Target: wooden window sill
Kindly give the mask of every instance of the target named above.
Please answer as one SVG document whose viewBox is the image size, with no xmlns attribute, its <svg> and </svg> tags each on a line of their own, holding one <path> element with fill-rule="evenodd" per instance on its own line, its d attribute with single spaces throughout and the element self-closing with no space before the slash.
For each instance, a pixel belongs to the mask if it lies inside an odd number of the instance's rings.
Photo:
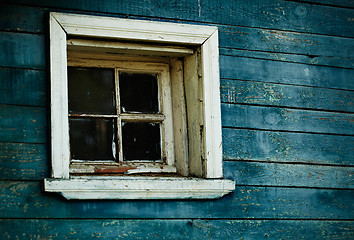
<svg viewBox="0 0 354 240">
<path fill-rule="evenodd" d="M 235 189 L 235 182 L 231 180 L 221 179 L 206 179 L 194 178 L 172 177 L 119 177 L 104 176 L 100 177 L 74 177 L 67 179 L 62 179 L 50 178 L 44 180 L 45 191 L 50 192 L 56 192 L 61 194 L 67 199 L 143 199 L 212 199 L 219 198 Z"/>
</svg>

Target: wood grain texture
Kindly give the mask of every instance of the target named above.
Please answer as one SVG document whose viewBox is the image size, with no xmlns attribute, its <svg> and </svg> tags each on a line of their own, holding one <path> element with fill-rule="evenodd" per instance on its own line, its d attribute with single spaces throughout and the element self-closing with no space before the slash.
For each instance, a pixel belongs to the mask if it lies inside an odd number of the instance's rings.
<svg viewBox="0 0 354 240">
<path fill-rule="evenodd" d="M 271 61 L 257 59 L 228 56 L 220 56 L 220 71 L 221 77 L 226 78 L 267 82 L 323 87 L 327 88 L 346 89 L 350 90 L 354 89 L 354 81 L 352 81 L 354 70 L 301 64 L 285 62 Z M 0 32 L 0 50 L 4 53 L 0 57 L 0 66 L 7 67 L 27 68 L 38 69 L 45 69 L 46 65 L 44 35 L 38 35 L 18 33 L 8 33 Z"/>
<path fill-rule="evenodd" d="M 310 34 L 297 33 L 285 31 L 273 30 L 226 25 L 219 25 L 219 32 L 220 46 L 229 48 L 227 49 L 221 49 L 221 54 L 270 59 L 285 61 L 305 63 L 313 65 L 322 65 L 354 68 L 353 53 L 354 43 L 352 39 L 339 37 Z M 0 11 L 4 13 L 0 15 L 0 30 L 20 32 L 46 33 L 46 9 L 26 6 L 12 6 L 5 4 L 1 4 Z M 273 54 L 268 53 L 273 51 Z"/>
<path fill-rule="evenodd" d="M 268 218 L 287 219 L 291 218 L 298 219 L 353 219 L 354 211 L 352 201 L 354 191 L 348 190 L 311 189 L 276 187 L 249 187 L 237 186 L 235 192 L 216 200 L 199 201 L 195 200 L 129 201 L 79 201 L 74 200 L 68 201 L 56 194 L 43 193 L 41 182 L 24 182 L 20 181 L 12 182 L 0 182 L 0 211 L 3 218 L 116 218 L 120 219 L 135 218 L 157 218 L 161 219 L 168 218 L 214 218 L 218 219 L 239 218 Z"/>
<path fill-rule="evenodd" d="M 130 1 L 115 1 L 109 0 L 97 2 L 93 1 L 71 1 L 39 0 L 35 2 L 35 6 L 76 10 L 89 11 L 99 13 L 104 13 L 130 15 L 149 17 L 169 18 L 175 20 L 181 20 L 198 21 L 212 23 L 227 24 L 243 26 L 258 27 L 270 29 L 276 29 L 341 36 L 352 37 L 354 36 L 352 29 L 352 13 L 351 9 L 339 8 L 288 1 L 274 0 L 263 0 L 251 1 L 243 0 L 237 1 L 203 0 L 198 2 L 189 0 L 175 1 L 150 1 L 148 0 L 140 1 L 138 5 Z M 7 0 L 4 2 L 13 3 L 19 3 L 27 5 L 34 5 L 33 1 L 29 0 L 18 0 L 14 1 Z"/>
<path fill-rule="evenodd" d="M 237 129 L 231 129 L 223 128 L 223 153 L 224 159 L 238 159 L 263 161 L 286 162 L 296 162 L 320 164 L 347 165 L 354 165 L 353 153 L 354 137 L 348 136 L 323 135 L 317 134 L 260 131 Z"/>
<path fill-rule="evenodd" d="M 237 183 L 238 186 L 243 185 L 279 186 L 313 187 L 324 188 L 335 188 L 354 189 L 354 182 L 353 178 L 354 172 L 354 167 L 325 166 L 311 165 L 287 164 L 256 162 L 230 161 L 224 161 L 224 177 L 228 179 L 234 179 Z"/>
<path fill-rule="evenodd" d="M 221 101 L 227 103 L 240 103 L 287 107 L 300 108 L 324 110 L 354 112 L 354 92 L 341 90 L 319 88 L 277 84 L 266 83 L 260 82 L 244 81 L 221 79 Z"/>
<path fill-rule="evenodd" d="M 49 177 L 49 168 L 48 166 L 50 162 L 48 152 L 48 145 L 44 144 L 36 144 L 14 143 L 10 143 L 0 142 L 0 170 L 1 174 L 0 178 L 3 180 L 19 180 L 17 179 L 26 180 L 40 180 L 46 177 Z"/>
<path fill-rule="evenodd" d="M 352 90 L 354 89 L 354 82 L 352 78 L 354 71 L 353 69 L 345 69 L 301 64 L 275 61 L 227 56 L 220 56 L 220 74 L 222 78 L 259 81 L 264 82 L 280 83 L 298 85 L 323 87 L 328 88 Z"/>
<path fill-rule="evenodd" d="M 334 134 L 354 135 L 354 116 L 351 114 L 326 112 L 306 110 L 289 109 L 273 107 L 253 106 L 248 105 L 226 104 L 221 104 L 222 114 L 222 126 L 227 127 L 248 128 L 255 129 L 272 130 L 291 131 L 315 133 Z"/>
<path fill-rule="evenodd" d="M 101 220 L 64 220 L 40 219 L 36 220 L 32 219 L 2 219 L 0 222 L 0 235 L 1 239 L 16 239 L 20 240 L 35 239 L 91 239 L 95 238 L 112 240 L 115 239 L 123 240 L 144 239 L 170 239 L 183 240 L 190 239 L 194 240 L 217 239 L 243 239 L 247 240 L 258 239 L 292 239 L 296 240 L 307 239 L 353 239 L 353 221 L 305 221 L 287 220 L 283 221 L 269 220 L 205 220 L 201 219 L 191 220 L 115 220 L 111 219 Z"/>
<path fill-rule="evenodd" d="M 327 4 L 333 6 L 340 6 L 345 7 L 354 8 L 354 1 L 352 0 L 334 0 L 336 1 L 330 0 L 294 0 L 298 2 L 303 2 L 319 4 Z"/>
<path fill-rule="evenodd" d="M 28 107 L 22 106 L 0 105 L 0 138 L 2 142 L 23 142 L 40 143 L 44 143 L 48 140 L 47 117 L 47 109 L 42 107 Z"/>
<path fill-rule="evenodd" d="M 241 27 L 239 26 L 219 25 L 220 41 L 220 46 L 223 47 L 233 48 L 256 51 L 262 51 L 283 53 L 292 54 L 303 54 L 313 58 L 317 56 L 337 57 L 346 58 L 354 58 L 354 42 L 352 38 L 347 38 L 331 36 L 319 35 L 303 33 L 257 28 Z"/>
<path fill-rule="evenodd" d="M 331 166 L 305 165 L 272 163 L 229 161 L 224 161 L 224 178 L 236 180 L 237 185 L 253 185 L 276 186 L 318 187 L 323 188 L 353 188 L 353 181 L 352 176 L 354 171 L 351 167 Z M 1 154 L 0 161 L 1 180 L 40 180 L 49 176 L 49 157 L 47 151 L 48 146 L 43 144 L 27 144 L 5 143 L 0 143 Z M 278 160 L 279 162 L 288 160 L 286 158 Z M 294 158 L 293 160 L 299 160 Z"/>
<path fill-rule="evenodd" d="M 249 58 L 254 58 L 261 59 L 278 61 L 282 62 L 301 63 L 303 64 L 334 67 L 349 68 L 354 68 L 354 62 L 353 58 L 329 57 L 318 56 L 310 55 L 304 55 L 281 53 L 271 52 L 267 52 L 251 51 L 235 49 L 227 48 L 220 48 L 220 55 L 224 55 Z"/>
<path fill-rule="evenodd" d="M 0 30 L 22 32 L 29 32 L 36 33 L 43 32 L 45 24 L 48 18 L 45 18 L 45 12 L 40 8 L 31 7 L 25 6 L 21 6 L 11 5 L 0 3 Z"/>
<path fill-rule="evenodd" d="M 30 68 L 35 69 L 44 69 L 46 65 L 45 42 L 44 37 L 45 36 L 41 35 L 18 33 L 0 32 L 0 52 L 2 53 L 0 56 L 0 66 L 8 67 Z"/>
<path fill-rule="evenodd" d="M 339 58 L 343 61 L 353 57 L 354 53 L 352 49 L 354 48 L 354 41 L 349 38 L 312 34 L 308 34 L 276 30 L 271 30 L 255 27 L 257 26 L 246 27 L 227 25 L 218 25 L 219 31 L 220 47 L 233 48 L 256 51 L 262 51 L 292 54 L 302 54 L 310 58 L 313 64 L 319 62 L 319 56 L 326 57 L 334 57 Z M 24 6 L 1 4 L 0 13 L 0 30 L 19 32 L 46 33 L 46 26 L 47 20 L 46 16 L 48 11 L 47 9 Z M 124 16 L 114 16 L 120 18 Z"/>
<path fill-rule="evenodd" d="M 48 106 L 47 94 L 47 82 L 46 73 L 42 71 L 10 68 L 0 68 L 0 104 L 15 104 L 20 105 L 43 106 Z"/>
</svg>

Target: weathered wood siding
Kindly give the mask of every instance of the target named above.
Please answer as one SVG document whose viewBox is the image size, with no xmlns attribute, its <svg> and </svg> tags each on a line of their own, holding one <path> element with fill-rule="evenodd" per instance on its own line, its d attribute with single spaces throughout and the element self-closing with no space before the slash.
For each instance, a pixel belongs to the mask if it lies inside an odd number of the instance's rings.
<svg viewBox="0 0 354 240">
<path fill-rule="evenodd" d="M 354 114 L 354 0 L 252 0 L 225 1 L 217 0 L 103 1 L 89 0 L 70 1 L 46 0 L 13 0 L 0 3 L 0 215 L 0 239 L 88 239 L 92 238 L 117 239 L 354 239 Z M 236 191 L 219 200 L 193 201 L 67 201 L 57 195 L 43 192 L 43 178 L 50 176 L 49 121 L 49 58 L 48 15 L 50 11 L 81 13 L 119 17 L 215 25 L 219 27 L 221 88 L 224 161 L 224 176 L 237 182 Z"/>
</svg>

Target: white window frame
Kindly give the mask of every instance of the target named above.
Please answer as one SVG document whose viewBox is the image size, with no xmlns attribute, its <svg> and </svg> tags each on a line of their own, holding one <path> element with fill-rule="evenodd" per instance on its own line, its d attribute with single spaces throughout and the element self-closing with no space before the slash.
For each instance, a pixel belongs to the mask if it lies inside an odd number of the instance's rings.
<svg viewBox="0 0 354 240">
<path fill-rule="evenodd" d="M 235 181 L 222 179 L 222 157 L 221 114 L 220 105 L 218 35 L 217 27 L 186 24 L 124 19 L 61 13 L 50 13 L 50 54 L 51 88 L 51 153 L 52 173 L 51 178 L 45 180 L 45 191 L 52 192 L 58 192 L 68 199 L 173 199 L 196 198 L 219 198 L 235 189 Z M 197 176 L 196 178 L 184 177 L 141 177 L 137 176 L 121 177 L 115 176 L 103 177 L 71 177 L 69 168 L 70 162 L 67 93 L 67 36 L 82 37 L 90 37 L 139 42 L 143 43 L 150 42 L 156 44 L 190 45 L 199 49 L 194 53 L 184 57 L 183 77 L 185 81 L 186 96 L 186 112 L 189 121 L 184 123 L 188 126 L 188 174 Z M 162 45 L 154 50 L 144 50 L 153 53 L 157 49 L 161 49 L 161 55 L 173 56 L 175 48 L 166 47 Z M 179 76 L 178 70 L 180 61 L 171 60 L 171 78 Z M 181 49 L 177 55 L 183 54 Z M 180 144 L 186 144 L 183 140 Z M 182 122 L 187 120 L 182 118 Z"/>
</svg>

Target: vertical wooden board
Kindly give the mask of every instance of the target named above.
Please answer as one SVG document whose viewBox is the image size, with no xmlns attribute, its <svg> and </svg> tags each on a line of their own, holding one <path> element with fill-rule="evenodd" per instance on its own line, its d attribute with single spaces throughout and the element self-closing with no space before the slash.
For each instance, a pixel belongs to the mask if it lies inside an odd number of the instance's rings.
<svg viewBox="0 0 354 240">
<path fill-rule="evenodd" d="M 1 174 L 0 179 L 3 180 L 40 180 L 46 177 L 49 177 L 49 171 L 48 167 L 49 163 L 48 148 L 48 144 L 34 144 L 16 143 L 12 143 L 0 142 L 0 170 Z"/>
<path fill-rule="evenodd" d="M 340 36 L 353 37 L 354 33 L 352 30 L 352 9 L 337 8 L 312 4 L 277 0 L 258 0 L 250 1 L 246 0 L 232 1 L 206 0 L 194 1 L 187 0 L 175 1 L 150 1 L 148 0 L 140 1 L 139 4 L 129 1 L 118 1 L 107 0 L 98 2 L 94 1 L 74 1 L 36 0 L 36 6 L 66 9 L 71 9 L 101 13 L 106 13 L 165 18 L 177 20 L 183 20 L 234 25 L 286 30 Z M 34 4 L 31 0 L 6 1 L 10 3 L 19 3 L 27 5 Z"/>
<path fill-rule="evenodd" d="M 17 142 L 40 143 L 44 143 L 48 140 L 47 136 L 48 132 L 47 125 L 47 108 L 35 107 L 14 106 L 10 105 L 0 105 L 0 137 L 1 141 L 6 142 Z"/>
<path fill-rule="evenodd" d="M 280 83 L 296 85 L 312 86 L 328 88 L 354 90 L 354 83 L 353 79 L 354 71 L 353 69 L 346 69 L 300 64 L 256 59 L 225 56 L 220 56 L 220 67 L 221 65 L 220 73 L 222 78 L 259 81 L 261 82 Z"/>
<path fill-rule="evenodd" d="M 20 33 L 0 32 L 0 52 L 2 53 L 0 56 L 0 66 L 7 67 L 29 68 L 34 69 L 45 69 L 46 63 L 45 45 L 45 40 L 43 35 L 30 34 L 24 33 Z"/>
<path fill-rule="evenodd" d="M 160 219 L 167 218 L 171 219 L 180 218 L 208 218 L 212 219 L 243 218 L 272 218 L 287 219 L 291 218 L 302 219 L 353 219 L 354 215 L 352 200 L 354 196 L 354 191 L 348 190 L 315 189 L 307 188 L 263 187 L 238 186 L 234 192 L 218 200 L 193 201 L 189 200 L 133 201 L 91 201 L 65 200 L 57 194 L 43 193 L 42 184 L 38 182 L 4 181 L 0 183 L 0 211 L 3 218 L 93 218 L 97 219 L 102 218 L 129 219 L 134 218 L 143 219 L 147 218 L 152 219 L 156 218 Z"/>
<path fill-rule="evenodd" d="M 354 58 L 354 42 L 352 38 L 348 38 L 311 34 L 291 32 L 285 31 L 264 29 L 221 25 L 223 26 L 219 26 L 220 40 L 220 47 L 234 48 L 248 50 L 273 52 L 291 54 L 302 54 L 313 58 L 317 56 L 337 57 L 346 58 Z"/>
<path fill-rule="evenodd" d="M 332 67 L 349 68 L 354 69 L 354 62 L 353 58 L 330 57 L 320 56 L 313 56 L 289 54 L 284 53 L 268 52 L 251 51 L 235 49 L 227 48 L 220 48 L 220 54 L 225 55 L 238 57 L 253 58 L 278 61 L 284 62 L 299 63 L 311 65 L 326 66 Z"/>
<path fill-rule="evenodd" d="M 196 53 L 194 55 L 186 57 L 184 63 L 184 82 L 186 101 L 187 123 L 188 128 L 189 150 L 189 173 L 194 176 L 202 176 L 204 170 L 199 166 L 202 166 L 202 160 L 203 154 L 202 147 L 202 133 L 201 129 L 203 126 L 201 119 L 202 113 L 201 114 L 202 109 L 201 94 L 201 82 L 198 73 L 195 72 L 195 69 L 198 69 L 198 57 Z"/>
<path fill-rule="evenodd" d="M 291 164 L 256 162 L 232 161 L 224 161 L 224 176 L 228 179 L 234 179 L 237 183 L 238 186 L 243 185 L 272 186 L 313 187 L 323 188 L 354 189 L 354 181 L 353 177 L 354 173 L 354 167 L 328 166 L 311 165 Z"/>
<path fill-rule="evenodd" d="M 221 81 L 221 101 L 227 103 L 241 103 L 288 107 L 313 109 L 339 111 L 354 112 L 354 92 L 350 91 L 310 87 L 287 85 L 276 84 L 248 81 L 243 81 L 223 79 Z"/>
<path fill-rule="evenodd" d="M 48 106 L 47 93 L 47 81 L 45 72 L 36 70 L 19 69 L 11 68 L 0 68 L 0 103 L 3 104 L 29 105 L 34 106 Z"/>
<path fill-rule="evenodd" d="M 36 33 L 43 32 L 46 20 L 44 16 L 44 11 L 41 9 L 32 7 L 22 6 L 11 5 L 0 3 L 0 30 L 4 31 L 29 32 Z"/>
<path fill-rule="evenodd" d="M 348 136 L 325 135 L 315 134 L 296 133 L 276 132 L 223 128 L 223 154 L 224 159 L 234 159 L 251 160 L 264 161 L 287 162 L 296 162 L 320 164 L 343 165 L 354 165 L 354 161 L 353 157 L 354 153 L 354 137 Z"/>
<path fill-rule="evenodd" d="M 229 219 L 221 220 L 205 220 L 201 219 L 191 220 L 178 219 L 170 220 L 161 219 L 155 220 L 115 220 L 111 219 L 97 220 L 71 220 L 49 219 L 2 219 L 0 222 L 0 235 L 1 239 L 16 239 L 20 240 L 31 239 L 91 239 L 91 238 L 128 240 L 135 239 L 171 239 L 182 240 L 191 239 L 195 240 L 216 239 L 295 239 L 353 239 L 353 221 L 321 221 L 311 220 L 307 221 L 291 220 L 278 221 L 276 220 L 233 220 Z"/>
<path fill-rule="evenodd" d="M 345 113 L 338 113 L 304 110 L 291 109 L 272 107 L 254 106 L 248 105 L 226 104 L 224 103 L 221 105 L 222 109 L 222 123 L 224 127 L 246 128 L 255 129 L 290 131 L 331 134 L 354 135 L 354 118 L 353 114 Z"/>
<path fill-rule="evenodd" d="M 188 176 L 189 169 L 188 164 L 189 160 L 188 155 L 188 139 L 187 122 L 186 107 L 184 86 L 183 75 L 183 62 L 176 59 L 170 59 L 170 67 L 172 92 L 173 116 L 174 139 L 175 145 L 175 155 L 177 172 L 184 176 Z"/>
</svg>

